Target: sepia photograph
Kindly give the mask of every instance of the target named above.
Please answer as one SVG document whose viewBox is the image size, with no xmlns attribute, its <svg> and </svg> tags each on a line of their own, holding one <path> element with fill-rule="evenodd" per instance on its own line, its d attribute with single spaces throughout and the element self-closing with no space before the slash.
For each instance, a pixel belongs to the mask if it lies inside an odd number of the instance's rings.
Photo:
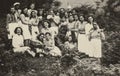
<svg viewBox="0 0 120 76">
<path fill-rule="evenodd" d="M 120 0 L 0 0 L 0 76 L 120 76 Z"/>
</svg>

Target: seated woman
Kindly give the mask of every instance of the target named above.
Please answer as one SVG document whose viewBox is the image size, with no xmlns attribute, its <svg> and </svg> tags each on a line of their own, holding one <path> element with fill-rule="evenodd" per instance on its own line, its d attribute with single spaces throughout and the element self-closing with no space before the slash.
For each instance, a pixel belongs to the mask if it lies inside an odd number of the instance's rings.
<svg viewBox="0 0 120 76">
<path fill-rule="evenodd" d="M 37 37 L 37 39 L 31 42 L 31 44 L 33 48 L 36 52 L 36 53 L 42 55 L 39 53 L 44 53 L 44 43 L 43 42 L 44 38 L 44 34 L 42 33 L 40 33 Z"/>
<path fill-rule="evenodd" d="M 47 32 L 45 35 L 44 43 L 45 47 L 45 51 L 46 51 L 53 56 L 61 56 L 61 52 L 59 48 L 55 46 L 54 38 L 53 40 L 52 37 L 51 33 Z"/>
<path fill-rule="evenodd" d="M 24 43 L 23 32 L 21 27 L 17 27 L 14 32 L 15 32 L 15 34 L 12 39 L 13 52 L 14 51 L 16 53 L 25 53 L 26 51 L 34 57 L 35 55 L 36 54 L 32 51 L 30 51 L 30 47 L 26 46 L 24 46 Z"/>
<path fill-rule="evenodd" d="M 64 43 L 66 48 L 71 49 L 73 49 L 77 47 L 77 43 L 74 42 L 71 35 L 69 35 L 68 38 L 68 40 Z"/>
</svg>

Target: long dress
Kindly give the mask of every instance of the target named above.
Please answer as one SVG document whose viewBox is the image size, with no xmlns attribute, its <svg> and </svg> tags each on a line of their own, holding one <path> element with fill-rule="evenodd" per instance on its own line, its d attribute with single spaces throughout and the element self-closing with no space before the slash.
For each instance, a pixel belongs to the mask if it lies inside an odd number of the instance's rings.
<svg viewBox="0 0 120 76">
<path fill-rule="evenodd" d="M 17 26 L 18 28 L 17 18 L 16 20 L 15 14 L 8 14 L 7 17 L 7 22 L 8 30 L 7 28 L 8 32 L 9 30 L 8 39 L 12 39 L 13 35 L 15 34 L 14 31 Z"/>
<path fill-rule="evenodd" d="M 101 38 L 104 37 L 105 37 L 103 32 L 101 32 L 98 30 L 91 30 L 90 37 L 91 40 L 90 41 L 91 47 L 92 45 L 92 51 L 91 49 L 92 52 L 92 56 L 91 54 L 92 57 L 101 58 L 102 56 L 102 47 Z"/>
<path fill-rule="evenodd" d="M 87 45 L 87 49 L 86 54 L 89 54 L 87 55 L 92 56 L 93 52 L 92 54 L 92 48 L 89 38 L 91 28 L 92 30 L 93 28 L 93 24 L 91 23 L 92 24 L 88 23 L 85 25 L 85 31 L 87 39 L 87 42 L 85 42 L 89 45 Z"/>
<path fill-rule="evenodd" d="M 24 23 L 25 22 L 21 21 L 21 27 L 23 31 L 23 36 L 25 40 L 30 39 L 31 39 L 31 33 L 30 35 L 29 25 Z M 25 15 L 23 14 L 21 14 L 21 18 L 23 18 L 28 24 L 29 22 L 29 17 L 25 17 Z"/>
<path fill-rule="evenodd" d="M 78 48 L 79 52 L 81 52 L 87 54 L 88 54 L 88 47 L 89 43 L 88 45 L 88 39 L 85 32 L 86 30 L 85 31 L 86 26 L 86 22 L 82 22 L 84 23 L 80 23 L 80 25 L 78 27 L 79 31 L 78 32 Z"/>
</svg>

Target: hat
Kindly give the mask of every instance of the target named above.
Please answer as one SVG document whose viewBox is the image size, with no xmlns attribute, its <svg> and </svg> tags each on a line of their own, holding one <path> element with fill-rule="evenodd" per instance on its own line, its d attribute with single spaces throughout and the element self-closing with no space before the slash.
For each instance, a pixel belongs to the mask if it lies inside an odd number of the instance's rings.
<svg viewBox="0 0 120 76">
<path fill-rule="evenodd" d="M 18 2 L 16 2 L 12 5 L 17 6 L 15 5 L 20 5 L 20 3 Z"/>
</svg>

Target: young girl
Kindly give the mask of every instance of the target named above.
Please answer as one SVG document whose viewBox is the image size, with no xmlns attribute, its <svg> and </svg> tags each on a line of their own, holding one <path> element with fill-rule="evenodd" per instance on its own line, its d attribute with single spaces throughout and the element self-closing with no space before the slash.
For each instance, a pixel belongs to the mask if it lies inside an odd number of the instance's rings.
<svg viewBox="0 0 120 76">
<path fill-rule="evenodd" d="M 102 45 L 101 40 L 103 39 L 104 41 L 105 37 L 105 34 L 104 36 L 103 30 L 101 30 L 97 28 L 98 26 L 95 22 L 93 25 L 93 29 L 90 30 L 90 41 L 92 48 L 92 57 L 95 57 L 99 59 L 102 57 Z"/>
<path fill-rule="evenodd" d="M 50 52 L 48 53 L 51 54 L 53 56 L 61 56 L 61 52 L 59 48 L 55 46 L 55 43 L 53 39 L 52 38 L 51 34 L 48 32 L 45 34 L 45 41 L 44 39 L 45 49 Z"/>
<path fill-rule="evenodd" d="M 39 35 L 39 31 L 38 27 L 39 19 L 37 17 L 37 11 L 32 11 L 31 13 L 30 20 L 32 26 L 31 27 L 32 40 L 34 40 L 32 41 L 36 40 L 38 35 Z"/>
<path fill-rule="evenodd" d="M 31 33 L 30 35 L 29 25 L 31 25 L 30 20 L 29 22 L 28 9 L 25 7 L 23 10 L 23 12 L 20 17 L 21 21 L 21 27 L 23 30 L 23 34 L 25 41 L 25 46 L 29 46 L 30 45 Z"/>
<path fill-rule="evenodd" d="M 21 27 L 17 27 L 14 32 L 15 32 L 15 34 L 12 39 L 12 42 L 13 50 L 16 54 L 16 52 L 21 53 L 25 53 L 25 51 L 26 51 L 34 57 L 35 55 L 35 53 L 31 51 L 30 52 L 30 48 L 26 46 L 24 46 L 24 41 L 22 28 Z"/>
</svg>

